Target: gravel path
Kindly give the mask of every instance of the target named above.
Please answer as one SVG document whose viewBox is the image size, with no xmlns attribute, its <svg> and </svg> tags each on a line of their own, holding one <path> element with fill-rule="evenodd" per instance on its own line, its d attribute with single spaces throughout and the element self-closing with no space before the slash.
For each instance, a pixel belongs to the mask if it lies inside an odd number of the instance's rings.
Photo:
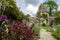
<svg viewBox="0 0 60 40">
<path fill-rule="evenodd" d="M 52 34 L 43 29 L 41 29 L 40 32 L 40 39 L 38 40 L 57 40 L 51 35 Z"/>
</svg>

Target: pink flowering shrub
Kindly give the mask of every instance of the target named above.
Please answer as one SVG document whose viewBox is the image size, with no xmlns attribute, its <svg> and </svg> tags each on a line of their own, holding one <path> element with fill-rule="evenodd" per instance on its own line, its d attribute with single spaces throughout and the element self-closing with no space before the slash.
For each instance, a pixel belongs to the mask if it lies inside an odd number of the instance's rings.
<svg viewBox="0 0 60 40">
<path fill-rule="evenodd" d="M 8 25 L 8 29 L 7 27 L 8 31 L 7 29 L 8 32 L 4 31 L 2 32 L 3 34 L 3 39 L 14 40 L 34 40 L 34 36 L 37 36 L 35 35 L 36 33 L 35 34 L 33 28 L 34 24 L 30 26 L 32 27 L 27 26 L 27 25 L 22 23 L 22 21 L 15 21 L 12 25 Z"/>
</svg>

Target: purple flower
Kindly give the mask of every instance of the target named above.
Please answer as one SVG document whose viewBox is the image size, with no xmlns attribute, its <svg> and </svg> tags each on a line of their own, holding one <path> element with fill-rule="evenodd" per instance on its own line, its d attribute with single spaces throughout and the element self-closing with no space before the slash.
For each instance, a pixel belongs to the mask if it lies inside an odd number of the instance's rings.
<svg viewBox="0 0 60 40">
<path fill-rule="evenodd" d="M 8 18 L 6 17 L 8 16 L 4 15 L 0 17 L 2 21 L 3 20 L 6 20 Z"/>
</svg>

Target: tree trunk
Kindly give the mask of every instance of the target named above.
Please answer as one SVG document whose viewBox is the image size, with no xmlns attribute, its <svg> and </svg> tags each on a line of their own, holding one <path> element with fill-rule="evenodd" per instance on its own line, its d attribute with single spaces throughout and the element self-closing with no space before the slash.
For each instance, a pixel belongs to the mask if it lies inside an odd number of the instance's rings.
<svg viewBox="0 0 60 40">
<path fill-rule="evenodd" d="M 49 16 L 52 16 L 52 9 L 50 5 L 49 12 Z"/>
</svg>

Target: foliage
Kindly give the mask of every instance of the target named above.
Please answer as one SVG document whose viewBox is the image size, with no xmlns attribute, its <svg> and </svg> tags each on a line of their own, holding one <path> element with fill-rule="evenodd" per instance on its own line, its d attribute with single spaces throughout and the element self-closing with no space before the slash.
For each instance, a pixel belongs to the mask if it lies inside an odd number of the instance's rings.
<svg viewBox="0 0 60 40">
<path fill-rule="evenodd" d="M 18 6 L 17 8 L 16 4 L 14 0 L 2 0 L 2 5 L 1 14 L 6 15 L 9 17 L 7 18 L 18 19 L 23 19 L 24 14 L 23 13 L 22 11 L 19 11 Z"/>
<path fill-rule="evenodd" d="M 49 8 L 49 15 L 52 15 L 52 11 L 55 10 L 57 10 L 58 6 L 55 1 L 50 1 L 50 0 L 44 3 L 48 6 L 46 7 Z"/>
<path fill-rule="evenodd" d="M 48 18 L 47 14 L 43 14 L 42 16 L 45 20 L 46 19 Z"/>
<path fill-rule="evenodd" d="M 40 11 L 39 13 L 38 11 L 36 15 L 39 19 L 41 16 Z"/>
<path fill-rule="evenodd" d="M 42 26 L 42 28 L 48 31 L 51 31 L 51 27 L 48 25 L 44 25 L 46 26 Z"/>
<path fill-rule="evenodd" d="M 52 15 L 53 10 L 57 11 L 58 6 L 56 2 L 53 0 L 48 0 L 48 1 L 43 3 L 39 6 L 39 10 L 37 11 L 40 11 L 41 7 L 43 12 L 48 12 L 50 16 L 51 15 Z"/>
<path fill-rule="evenodd" d="M 0 35 L 2 34 L 2 36 L 0 36 L 1 37 L 2 40 L 34 40 L 34 37 L 38 37 L 35 35 L 37 35 L 35 31 L 34 33 L 33 26 L 33 25 L 30 27 L 29 27 L 25 24 L 21 23 L 23 22 L 19 20 L 16 20 L 12 25 L 8 25 L 7 31 L 5 30 L 2 31 L 1 29 L 1 34 Z M 27 34 L 27 32 L 28 32 L 28 33 Z"/>
<path fill-rule="evenodd" d="M 44 24 L 43 22 L 42 26 L 46 26 L 45 22 Z"/>
<path fill-rule="evenodd" d="M 57 12 L 53 15 L 56 17 L 55 20 L 55 24 L 60 24 L 60 11 Z"/>
<path fill-rule="evenodd" d="M 0 27 L 1 29 L 0 30 L 4 30 L 5 28 L 5 31 L 7 27 L 4 26 L 7 26 L 9 22 L 8 22 L 7 18 L 8 19 L 6 15 L 4 15 L 0 17 Z"/>
<path fill-rule="evenodd" d="M 35 24 L 33 28 L 34 32 L 38 34 L 39 36 L 40 30 L 40 26 L 39 28 L 38 24 Z"/>
<path fill-rule="evenodd" d="M 58 11 L 53 15 L 57 18 L 60 18 L 60 11 Z"/>
<path fill-rule="evenodd" d="M 53 33 L 54 36 L 59 40 L 60 40 L 60 26 L 55 26 L 55 30 L 56 29 Z"/>
<path fill-rule="evenodd" d="M 1 3 L 1 10 L 3 11 L 0 14 L 3 15 L 4 12 L 6 8 L 9 6 L 9 2 L 7 0 L 0 0 L 0 3 Z M 2 13 L 2 14 L 1 14 Z"/>
<path fill-rule="evenodd" d="M 60 24 L 60 18 L 55 18 L 55 24 Z"/>
<path fill-rule="evenodd" d="M 39 21 L 40 24 L 41 13 L 39 12 L 38 11 L 36 15 L 38 21 Z"/>
<path fill-rule="evenodd" d="M 35 34 L 36 32 L 36 36 L 37 36 L 41 37 L 39 36 L 40 34 L 40 28 L 37 23 L 34 23 L 34 27 L 33 28 Z M 38 37 L 35 37 L 34 40 L 38 40 Z"/>
<path fill-rule="evenodd" d="M 25 18 L 28 22 L 30 16 L 28 13 L 26 16 L 25 14 Z"/>
</svg>

